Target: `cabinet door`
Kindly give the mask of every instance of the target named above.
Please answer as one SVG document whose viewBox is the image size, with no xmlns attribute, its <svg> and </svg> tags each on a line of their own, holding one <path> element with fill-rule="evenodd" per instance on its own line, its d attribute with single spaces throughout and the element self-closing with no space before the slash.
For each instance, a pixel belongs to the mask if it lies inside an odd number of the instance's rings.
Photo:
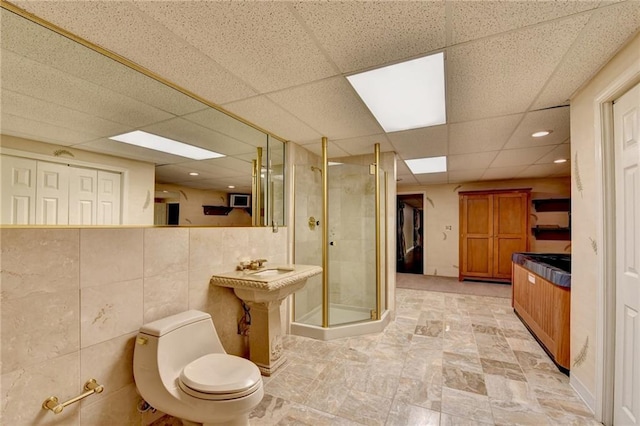
<svg viewBox="0 0 640 426">
<path fill-rule="evenodd" d="M 98 206 L 97 217 L 97 225 L 115 225 L 121 223 L 121 174 L 116 172 L 98 171 L 98 187 L 97 202 Z"/>
<path fill-rule="evenodd" d="M 36 216 L 36 224 L 51 225 L 68 225 L 69 198 L 69 169 L 67 165 L 61 164 L 43 162 L 39 161 L 37 165 Z"/>
<path fill-rule="evenodd" d="M 34 160 L 17 157 L 1 155 L 1 186 L 2 190 L 1 209 L 1 224 L 10 225 L 27 225 L 35 223 L 36 171 L 36 161 Z"/>
<path fill-rule="evenodd" d="M 461 233 L 460 244 L 461 260 L 460 265 L 461 271 L 460 276 L 470 276 L 482 278 L 484 277 L 488 278 L 492 276 L 492 258 L 493 208 L 491 195 L 484 194 L 482 195 L 465 195 L 461 197 L 460 202 L 460 225 Z"/>
<path fill-rule="evenodd" d="M 529 207 L 528 193 L 501 193 L 493 195 L 493 208 L 494 212 L 493 221 L 493 277 L 503 279 L 510 279 L 512 270 L 511 267 L 512 263 L 511 259 L 513 252 L 521 252 L 527 250 Z"/>
<path fill-rule="evenodd" d="M 69 214 L 69 225 L 96 225 L 97 184 L 97 170 L 86 169 L 84 168 L 70 167 Z"/>
</svg>

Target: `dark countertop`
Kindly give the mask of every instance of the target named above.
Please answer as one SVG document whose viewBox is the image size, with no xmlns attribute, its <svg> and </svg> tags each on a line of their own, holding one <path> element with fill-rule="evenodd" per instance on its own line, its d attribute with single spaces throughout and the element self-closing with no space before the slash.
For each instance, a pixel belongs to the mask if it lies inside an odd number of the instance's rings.
<svg viewBox="0 0 640 426">
<path fill-rule="evenodd" d="M 517 264 L 521 265 L 526 269 L 537 274 L 558 286 L 571 288 L 571 255 L 567 254 L 551 253 L 552 254 L 542 253 L 513 253 L 512 257 L 512 261 Z"/>
</svg>

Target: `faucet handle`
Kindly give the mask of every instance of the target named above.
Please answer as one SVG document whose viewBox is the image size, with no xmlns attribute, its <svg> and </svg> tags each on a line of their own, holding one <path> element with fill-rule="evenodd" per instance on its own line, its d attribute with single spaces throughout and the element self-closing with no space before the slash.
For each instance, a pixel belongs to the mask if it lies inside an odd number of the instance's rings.
<svg viewBox="0 0 640 426">
<path fill-rule="evenodd" d="M 262 267 L 265 262 L 266 264 L 267 260 L 268 259 L 257 259 L 256 262 L 258 263 L 258 267 Z"/>
</svg>

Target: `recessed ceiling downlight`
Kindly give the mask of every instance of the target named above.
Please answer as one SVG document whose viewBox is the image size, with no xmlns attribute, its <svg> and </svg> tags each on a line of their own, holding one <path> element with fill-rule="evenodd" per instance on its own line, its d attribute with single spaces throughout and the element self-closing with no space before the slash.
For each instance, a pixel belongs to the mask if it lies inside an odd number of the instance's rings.
<svg viewBox="0 0 640 426">
<path fill-rule="evenodd" d="M 225 155 L 167 138 L 142 131 L 138 130 L 110 137 L 109 139 L 154 150 L 184 157 L 196 160 L 200 160 L 224 157 Z"/>
<path fill-rule="evenodd" d="M 440 53 L 352 75 L 347 77 L 350 83 L 386 132 L 391 132 L 437 125 L 446 123 L 444 75 L 444 53 Z"/>
<path fill-rule="evenodd" d="M 554 159 L 554 163 L 558 164 L 565 163 L 568 161 L 566 158 L 560 158 L 555 160 Z"/>
<path fill-rule="evenodd" d="M 545 130 L 543 131 L 539 131 L 532 134 L 531 136 L 535 138 L 542 137 L 549 135 L 549 134 L 553 132 L 550 130 Z"/>
</svg>

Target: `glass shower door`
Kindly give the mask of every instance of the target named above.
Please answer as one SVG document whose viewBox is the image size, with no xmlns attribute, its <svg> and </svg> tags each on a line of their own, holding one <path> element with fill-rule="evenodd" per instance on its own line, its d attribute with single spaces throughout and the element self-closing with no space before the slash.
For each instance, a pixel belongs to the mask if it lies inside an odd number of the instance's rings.
<svg viewBox="0 0 640 426">
<path fill-rule="evenodd" d="M 329 314 L 330 326 L 370 320 L 376 307 L 375 194 L 375 175 L 370 174 L 369 165 L 350 164 L 342 163 L 328 167 L 329 195 L 329 298 L 330 305 Z"/>
</svg>

